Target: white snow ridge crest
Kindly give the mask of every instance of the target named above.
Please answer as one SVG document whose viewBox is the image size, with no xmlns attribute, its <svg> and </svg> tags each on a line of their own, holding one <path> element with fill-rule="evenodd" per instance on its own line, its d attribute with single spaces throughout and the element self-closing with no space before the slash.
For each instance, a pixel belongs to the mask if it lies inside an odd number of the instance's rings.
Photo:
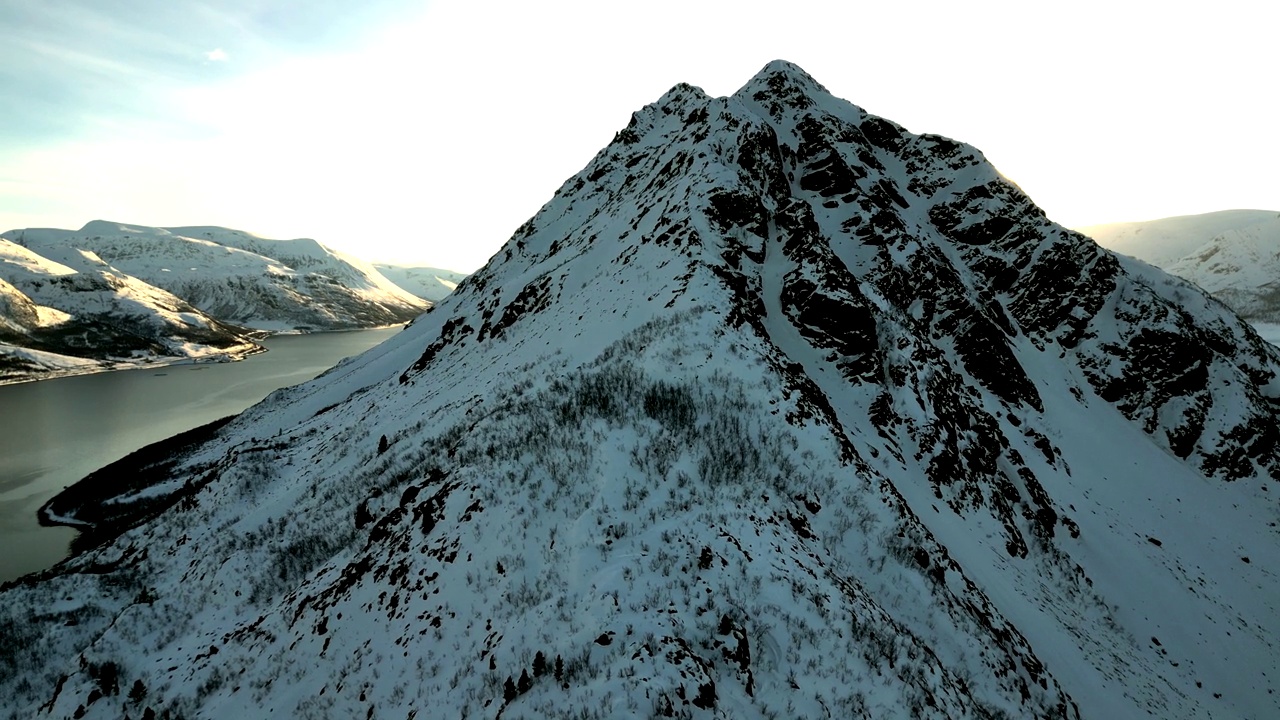
<svg viewBox="0 0 1280 720">
<path fill-rule="evenodd" d="M 179 455 L 156 490 L 172 503 L 49 572 L 10 584 L 0 600 L 0 704 L 15 717 L 499 717 L 966 718 L 1264 717 L 1277 715 L 1277 506 L 1270 484 L 1280 468 L 1280 356 L 1241 321 L 1188 284 L 1116 257 L 1053 223 L 968 145 L 910 132 L 831 96 L 796 66 L 773 62 L 731 98 L 712 98 L 684 84 L 645 108 L 482 269 L 400 335 L 306 385 L 279 392 Z"/>
</svg>

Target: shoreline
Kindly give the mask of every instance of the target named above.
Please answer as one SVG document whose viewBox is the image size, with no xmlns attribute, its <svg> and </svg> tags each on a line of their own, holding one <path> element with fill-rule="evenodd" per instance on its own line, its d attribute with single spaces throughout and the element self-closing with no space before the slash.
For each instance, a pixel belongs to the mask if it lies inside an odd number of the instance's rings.
<svg viewBox="0 0 1280 720">
<path fill-rule="evenodd" d="M 299 328 L 276 330 L 248 328 L 252 343 L 201 356 L 157 356 L 135 360 L 76 358 L 72 356 L 59 356 L 96 364 L 51 369 L 21 376 L 0 377 L 0 387 L 113 372 L 164 368 L 189 365 L 216 364 L 242 361 L 247 358 L 269 352 L 269 348 L 257 343 L 278 336 L 294 336 L 382 330 L 408 326 L 412 321 L 368 327 L 357 327 L 326 329 Z"/>
<path fill-rule="evenodd" d="M 43 527 L 69 527 L 78 533 L 72 541 L 68 558 L 124 531 L 146 518 L 163 511 L 208 482 L 211 476 L 187 480 L 166 490 L 154 491 L 174 479 L 170 472 L 180 461 L 201 444 L 213 438 L 219 430 L 239 415 L 232 414 L 143 446 L 119 459 L 93 471 L 66 487 L 42 504 L 36 513 L 38 524 Z M 88 514 L 91 519 L 82 519 L 81 514 Z"/>
<path fill-rule="evenodd" d="M 158 356 L 130 361 L 115 359 L 94 360 L 87 358 L 73 358 L 97 364 L 88 366 L 57 368 L 17 377 L 0 377 L 0 387 L 36 382 L 112 372 L 159 368 L 188 365 L 238 362 L 249 357 L 270 351 L 256 342 L 247 346 L 243 346 L 202 356 Z"/>
</svg>

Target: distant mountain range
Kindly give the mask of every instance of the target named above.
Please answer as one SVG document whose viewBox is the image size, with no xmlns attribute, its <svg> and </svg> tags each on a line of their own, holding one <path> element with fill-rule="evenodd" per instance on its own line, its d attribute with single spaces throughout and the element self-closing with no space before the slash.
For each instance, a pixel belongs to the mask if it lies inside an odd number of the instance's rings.
<svg viewBox="0 0 1280 720">
<path fill-rule="evenodd" d="M 465 276 L 445 270 L 387 267 L 407 277 L 440 277 L 434 286 L 421 281 L 421 296 L 392 282 L 370 263 L 308 239 L 270 240 L 237 230 L 217 227 L 159 228 L 94 220 L 79 230 L 41 229 L 12 230 L 0 237 L 0 382 L 178 359 L 237 359 L 260 348 L 252 341 L 264 332 L 322 331 L 375 327 L 406 322 L 421 314 L 448 291 L 444 281 L 455 284 Z"/>
<path fill-rule="evenodd" d="M 169 292 L 113 268 L 90 251 L 63 247 L 55 260 L 9 240 L 7 234 L 0 238 L 0 382 L 97 371 L 168 359 L 238 359 L 259 349 L 248 330 L 223 323 Z"/>
<path fill-rule="evenodd" d="M 1174 217 L 1144 222 L 1119 223 L 1087 227 L 1079 230 L 1111 250 L 1142 260 L 1195 283 L 1247 319 L 1262 323 L 1280 323 L 1280 211 L 1228 210 L 1214 213 Z"/>
</svg>

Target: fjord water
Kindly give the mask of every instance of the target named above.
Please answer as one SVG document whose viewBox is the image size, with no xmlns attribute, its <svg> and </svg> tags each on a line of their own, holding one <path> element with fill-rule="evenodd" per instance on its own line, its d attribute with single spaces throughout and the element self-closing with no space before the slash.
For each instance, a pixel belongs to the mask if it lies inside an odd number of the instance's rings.
<svg viewBox="0 0 1280 720">
<path fill-rule="evenodd" d="M 394 335 L 400 328 L 276 336 L 261 342 L 269 351 L 236 363 L 183 365 L 112 372 L 0 387 L 0 583 L 51 566 L 66 556 L 75 531 L 65 527 L 39 527 L 36 514 L 40 506 L 67 485 L 145 445 L 246 409 L 274 390 L 311 379 L 345 357 L 357 354 Z"/>
</svg>

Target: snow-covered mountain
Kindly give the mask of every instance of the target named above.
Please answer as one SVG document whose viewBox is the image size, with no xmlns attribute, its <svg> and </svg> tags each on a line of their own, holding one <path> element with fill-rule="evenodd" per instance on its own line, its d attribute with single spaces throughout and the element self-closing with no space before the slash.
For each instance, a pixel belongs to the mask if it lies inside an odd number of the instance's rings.
<svg viewBox="0 0 1280 720">
<path fill-rule="evenodd" d="M 24 245 L 48 257 L 60 257 L 87 249 L 115 268 L 175 294 L 224 322 L 265 330 L 329 330 L 379 326 L 407 322 L 422 313 L 430 305 L 386 279 L 368 262 L 330 249 L 311 239 L 268 240 L 240 231 L 214 227 L 157 228 L 93 220 L 78 231 L 58 230 L 20 230 L 4 234 L 11 239 L 22 237 Z"/>
<path fill-rule="evenodd" d="M 54 254 L 55 260 L 8 239 L 0 236 L 0 383 L 183 359 L 236 359 L 259 349 L 244 330 L 217 321 L 170 293 L 110 266 L 88 250 L 64 248 Z"/>
<path fill-rule="evenodd" d="M 1259 322 L 1280 323 L 1280 213 L 1274 213 L 1268 218 L 1252 225 L 1226 231 L 1213 237 L 1205 244 L 1167 268 L 1169 272 L 1189 280 L 1212 294 L 1245 318 Z"/>
<path fill-rule="evenodd" d="M 0 707 L 11 717 L 315 717 L 1260 718 L 1280 715 L 1280 582 L 1275 478 L 1280 471 L 1280 353 L 1201 290 L 1052 223 L 972 147 L 935 135 L 916 135 L 832 96 L 795 65 L 774 61 L 729 98 L 681 84 L 644 109 L 480 270 L 402 334 L 306 384 L 278 392 L 234 420 L 107 469 L 47 506 L 46 515 L 95 523 L 97 547 L 0 592 Z"/>
<path fill-rule="evenodd" d="M 14 230 L 0 235 L 0 279 L 15 287 L 0 290 L 0 382 L 125 366 L 164 357 L 238 357 L 257 349 L 244 328 L 272 331 L 353 329 L 403 323 L 423 313 L 431 304 L 396 285 L 363 260 L 329 249 L 311 239 L 269 240 L 238 231 L 212 227 L 155 228 L 93 220 L 78 231 L 51 229 Z M 83 294 L 89 290 L 121 294 L 129 310 L 121 310 L 121 303 Z M 45 307 L 39 319 L 32 314 Z"/>
<path fill-rule="evenodd" d="M 1215 237 L 1222 234 L 1245 229 L 1274 219 L 1278 212 L 1261 210 L 1226 210 L 1209 213 L 1173 217 L 1147 221 L 1113 223 L 1077 228 L 1080 232 L 1094 239 L 1101 245 L 1116 252 L 1139 259 L 1166 270 L 1199 249 Z"/>
<path fill-rule="evenodd" d="M 1152 264 L 1198 285 L 1251 322 L 1273 324 L 1280 323 L 1280 211 L 1232 210 L 1200 215 L 1183 216 L 1147 222 L 1097 226 L 1081 229 L 1105 247 Z"/>
<path fill-rule="evenodd" d="M 438 302 L 454 290 L 467 274 L 438 268 L 410 266 L 377 263 L 373 266 L 388 279 L 418 297 L 433 303 Z"/>
</svg>

